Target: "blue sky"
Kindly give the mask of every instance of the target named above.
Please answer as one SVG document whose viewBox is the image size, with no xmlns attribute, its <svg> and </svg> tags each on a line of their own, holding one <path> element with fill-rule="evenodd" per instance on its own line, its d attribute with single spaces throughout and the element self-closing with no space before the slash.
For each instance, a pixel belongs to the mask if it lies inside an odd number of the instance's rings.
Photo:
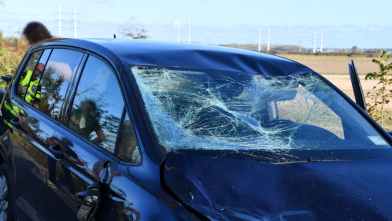
<svg viewBox="0 0 392 221">
<path fill-rule="evenodd" d="M 271 29 L 271 44 L 287 44 L 298 45 L 302 38 L 304 47 L 313 47 L 314 31 L 317 31 L 317 43 L 319 47 L 321 30 L 324 34 L 324 48 L 333 48 L 340 47 L 351 48 L 354 44 L 361 48 L 392 48 L 392 17 L 390 11 L 392 4 L 392 0 L 380 0 L 376 2 L 360 0 L 330 0 L 326 1 L 308 0 L 295 1 L 291 0 L 277 0 L 271 1 L 249 0 L 236 1 L 232 0 L 125 0 L 77 0 L 57 1 L 37 0 L 33 1 L 19 0 L 5 0 L 5 7 L 0 7 L 0 29 L 4 30 L 4 35 L 9 36 L 22 29 L 28 21 L 35 20 L 45 23 L 54 35 L 58 35 L 58 5 L 61 5 L 62 13 L 62 37 L 73 37 L 73 14 L 74 6 L 77 6 L 78 30 L 78 37 L 82 38 L 91 37 L 112 37 L 115 32 L 119 38 L 118 29 L 119 25 L 131 20 L 135 23 L 140 23 L 149 31 L 148 35 L 154 40 L 177 41 L 177 19 L 180 19 L 180 41 L 188 41 L 188 19 L 191 19 L 191 40 L 207 44 L 234 43 L 257 43 L 260 25 L 262 29 L 262 43 L 267 43 L 267 32 L 269 25 Z"/>
</svg>

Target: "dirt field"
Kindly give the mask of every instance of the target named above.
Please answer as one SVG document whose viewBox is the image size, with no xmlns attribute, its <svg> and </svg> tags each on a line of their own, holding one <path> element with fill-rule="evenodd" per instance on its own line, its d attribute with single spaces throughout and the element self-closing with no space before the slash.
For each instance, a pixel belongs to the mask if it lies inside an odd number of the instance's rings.
<svg viewBox="0 0 392 221">
<path fill-rule="evenodd" d="M 329 80 L 354 100 L 351 81 L 348 72 L 348 66 L 350 59 L 354 59 L 357 70 L 360 75 L 361 84 L 365 94 L 373 89 L 377 82 L 373 80 L 365 80 L 365 75 L 370 72 L 378 71 L 378 66 L 371 61 L 372 58 L 352 58 L 345 56 L 328 57 L 306 56 L 298 57 L 300 56 L 287 56 L 287 57 L 305 65 L 309 67 L 315 71 L 321 74 Z M 392 102 L 385 108 L 392 110 Z"/>
<path fill-rule="evenodd" d="M 330 81 L 345 93 L 353 100 L 355 101 L 350 78 L 349 75 L 322 75 Z M 392 117 L 392 102 L 388 103 L 390 104 L 386 104 L 385 109 L 385 114 L 384 123 L 383 127 L 388 131 L 392 131 L 392 120 L 389 119 L 389 117 Z M 366 97 L 367 92 L 371 91 L 374 85 L 375 85 L 377 81 L 371 80 L 365 80 L 365 75 L 361 75 L 360 78 L 362 86 L 365 95 Z"/>
<path fill-rule="evenodd" d="M 350 98 L 354 100 L 354 96 L 351 81 L 349 75 L 322 75 L 330 81 L 340 89 L 347 94 Z M 378 81 L 372 80 L 365 80 L 365 76 L 361 74 L 360 78 L 363 90 L 366 96 L 367 92 L 371 91 L 374 86 L 377 82 Z M 392 105 L 391 108 L 392 110 Z"/>
<path fill-rule="evenodd" d="M 309 67 L 315 71 L 321 74 L 348 74 L 348 65 L 350 61 L 351 60 L 315 60 L 308 59 L 304 60 L 295 60 Z M 375 64 L 370 60 L 354 60 L 358 73 L 361 74 L 366 74 L 370 72 L 378 71 L 378 66 Z"/>
<path fill-rule="evenodd" d="M 315 71 L 321 74 L 329 80 L 354 100 L 351 81 L 348 72 L 348 64 L 352 58 L 345 56 L 328 57 L 306 56 L 298 57 L 300 56 L 287 56 L 287 57 L 305 65 L 309 67 Z M 353 57 L 358 73 L 362 75 L 360 75 L 361 84 L 365 94 L 373 89 L 377 82 L 373 80 L 365 80 L 365 74 L 371 72 L 378 71 L 378 66 L 371 61 L 372 58 L 357 58 Z M 386 108 L 392 110 L 392 101 Z"/>
<path fill-rule="evenodd" d="M 330 57 L 323 59 L 311 57 L 289 57 L 289 58 L 297 61 L 309 67 L 315 71 L 321 74 L 335 85 L 350 97 L 351 99 L 355 101 L 350 78 L 348 72 L 348 65 L 351 58 L 345 57 L 337 57 L 334 61 Z M 365 74 L 371 72 L 378 71 L 378 66 L 371 61 L 371 58 L 362 58 L 356 59 L 354 58 L 358 73 L 361 74 L 360 78 L 362 86 L 365 96 L 376 85 L 377 81 L 371 80 L 365 80 Z M 392 131 L 392 121 L 388 118 L 392 116 L 392 102 L 391 102 L 385 106 L 384 128 L 388 131 Z M 389 89 L 392 90 L 392 87 Z"/>
</svg>

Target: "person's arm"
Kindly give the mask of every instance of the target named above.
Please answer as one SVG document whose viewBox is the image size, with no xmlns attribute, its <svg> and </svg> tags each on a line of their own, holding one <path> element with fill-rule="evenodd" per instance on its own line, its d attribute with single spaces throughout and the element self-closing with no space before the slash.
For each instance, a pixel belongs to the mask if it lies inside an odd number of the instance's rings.
<svg viewBox="0 0 392 221">
<path fill-rule="evenodd" d="M 95 131 L 98 137 L 92 140 L 92 142 L 97 143 L 104 141 L 106 141 L 106 138 L 102 130 L 97 130 L 99 131 Z"/>
</svg>

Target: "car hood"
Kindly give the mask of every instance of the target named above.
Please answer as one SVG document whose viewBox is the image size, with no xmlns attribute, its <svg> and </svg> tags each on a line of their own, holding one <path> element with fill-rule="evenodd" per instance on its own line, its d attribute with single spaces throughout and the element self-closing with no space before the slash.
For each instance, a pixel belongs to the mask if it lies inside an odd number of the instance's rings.
<svg viewBox="0 0 392 221">
<path fill-rule="evenodd" d="M 162 173 L 165 184 L 181 201 L 211 220 L 392 220 L 392 159 L 340 161 L 303 162 L 279 164 L 271 164 L 246 161 L 184 155 L 169 152 L 164 163 Z"/>
</svg>

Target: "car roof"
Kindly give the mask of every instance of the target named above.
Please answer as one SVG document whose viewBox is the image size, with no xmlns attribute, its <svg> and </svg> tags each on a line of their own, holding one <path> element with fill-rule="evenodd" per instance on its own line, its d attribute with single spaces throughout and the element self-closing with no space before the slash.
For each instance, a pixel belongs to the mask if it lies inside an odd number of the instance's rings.
<svg viewBox="0 0 392 221">
<path fill-rule="evenodd" d="M 147 40 L 119 39 L 112 38 L 110 39 L 73 39 L 62 38 L 58 39 L 50 39 L 36 46 L 49 45 L 59 45 L 74 46 L 95 52 L 104 56 L 115 55 L 127 65 L 146 65 L 190 68 L 219 70 L 250 73 L 271 76 L 284 76 L 301 73 L 310 72 L 314 72 L 310 68 L 292 60 L 264 53 L 252 51 L 219 46 L 215 46 L 187 43 L 162 42 Z"/>
</svg>

